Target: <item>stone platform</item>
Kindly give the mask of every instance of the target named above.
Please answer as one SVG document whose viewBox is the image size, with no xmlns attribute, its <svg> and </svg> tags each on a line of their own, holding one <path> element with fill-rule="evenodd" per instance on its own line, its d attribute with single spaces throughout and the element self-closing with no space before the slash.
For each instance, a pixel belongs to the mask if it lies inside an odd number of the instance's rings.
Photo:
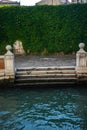
<svg viewBox="0 0 87 130">
<path fill-rule="evenodd" d="M 15 64 L 16 68 L 18 68 L 23 67 L 21 68 L 26 67 L 52 67 L 67 66 L 76 66 L 76 55 L 65 55 L 61 56 L 15 56 Z"/>
</svg>

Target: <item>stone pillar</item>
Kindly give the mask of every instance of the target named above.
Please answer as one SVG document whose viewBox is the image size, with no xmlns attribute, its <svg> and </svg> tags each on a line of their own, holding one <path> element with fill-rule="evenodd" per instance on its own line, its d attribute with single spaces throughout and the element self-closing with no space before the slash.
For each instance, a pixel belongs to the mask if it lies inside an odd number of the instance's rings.
<svg viewBox="0 0 87 130">
<path fill-rule="evenodd" d="M 78 77 L 87 77 L 87 53 L 84 49 L 85 45 L 84 43 L 80 43 L 79 46 L 80 50 L 77 52 L 76 57 L 76 72 Z"/>
<path fill-rule="evenodd" d="M 15 70 L 14 59 L 14 55 L 11 51 L 12 47 L 9 45 L 7 45 L 6 48 L 7 52 L 4 56 L 5 68 L 5 77 L 9 78 L 10 79 L 14 79 L 15 77 Z"/>
</svg>

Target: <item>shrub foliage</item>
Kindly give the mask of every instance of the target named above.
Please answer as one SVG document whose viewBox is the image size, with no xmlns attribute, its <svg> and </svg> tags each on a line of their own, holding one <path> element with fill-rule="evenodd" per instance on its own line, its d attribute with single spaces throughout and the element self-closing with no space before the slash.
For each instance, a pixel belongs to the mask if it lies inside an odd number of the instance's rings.
<svg viewBox="0 0 87 130">
<path fill-rule="evenodd" d="M 8 44 L 14 45 L 12 44 L 17 40 L 18 40 L 22 41 L 24 48 L 26 51 L 26 52 L 34 54 L 51 54 L 60 52 L 69 53 L 73 52 L 74 51 L 76 52 L 78 49 L 78 44 L 81 42 L 85 42 L 83 43 L 87 44 L 87 4 L 72 4 L 70 5 L 50 6 L 31 6 L 25 7 L 27 6 L 12 7 L 14 6 L 8 7 L 4 7 L 0 8 L 0 53 L 4 53 L 6 44 L 7 45 Z"/>
</svg>

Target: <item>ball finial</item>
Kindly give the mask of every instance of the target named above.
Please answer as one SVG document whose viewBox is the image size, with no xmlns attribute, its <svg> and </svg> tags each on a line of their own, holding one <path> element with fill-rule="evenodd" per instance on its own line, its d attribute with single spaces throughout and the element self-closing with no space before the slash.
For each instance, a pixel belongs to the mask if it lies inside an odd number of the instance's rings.
<svg viewBox="0 0 87 130">
<path fill-rule="evenodd" d="M 79 46 L 80 49 L 82 49 L 86 46 L 85 45 L 84 43 L 80 43 Z"/>
<path fill-rule="evenodd" d="M 7 51 L 10 51 L 12 49 L 11 45 L 7 45 L 6 48 Z"/>
</svg>

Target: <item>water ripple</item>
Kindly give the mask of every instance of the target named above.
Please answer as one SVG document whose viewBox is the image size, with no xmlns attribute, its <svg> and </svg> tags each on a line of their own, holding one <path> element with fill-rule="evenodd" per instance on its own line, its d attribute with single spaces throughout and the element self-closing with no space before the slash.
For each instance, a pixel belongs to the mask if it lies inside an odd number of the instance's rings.
<svg viewBox="0 0 87 130">
<path fill-rule="evenodd" d="M 76 89 L 76 90 L 72 88 L 71 89 L 65 88 L 67 89 L 61 89 L 43 90 L 28 90 L 30 91 L 22 90 L 15 90 L 1 91 L 0 94 L 0 130 L 86 130 L 87 128 L 87 100 L 86 102 L 87 97 L 86 95 L 87 89 L 83 91 L 79 89 Z"/>
</svg>

